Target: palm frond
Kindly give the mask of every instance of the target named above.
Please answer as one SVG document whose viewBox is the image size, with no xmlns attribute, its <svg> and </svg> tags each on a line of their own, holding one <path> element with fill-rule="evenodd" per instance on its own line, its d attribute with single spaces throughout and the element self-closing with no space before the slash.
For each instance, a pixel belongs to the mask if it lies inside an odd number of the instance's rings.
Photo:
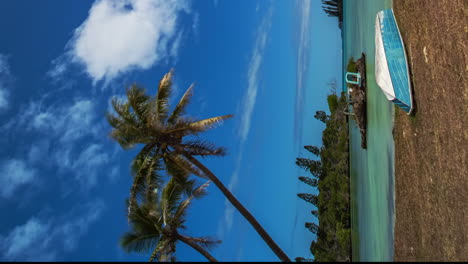
<svg viewBox="0 0 468 264">
<path fill-rule="evenodd" d="M 223 156 L 227 153 L 226 152 L 224 147 L 218 147 L 213 144 L 206 141 L 204 141 L 197 139 L 199 140 L 192 141 L 188 141 L 181 144 L 180 145 L 183 149 L 185 153 L 190 155 L 193 156 Z"/>
<path fill-rule="evenodd" d="M 225 120 L 230 118 L 234 116 L 231 114 L 229 115 L 219 116 L 205 119 L 194 122 L 190 124 L 190 128 L 194 134 L 195 133 L 204 132 L 209 130 L 215 127 L 220 124 Z"/>
<path fill-rule="evenodd" d="M 145 173 L 146 190 L 146 194 L 145 198 L 147 202 L 152 203 L 156 202 L 155 201 L 155 190 L 159 189 L 162 183 L 162 178 L 159 173 L 162 169 L 160 163 L 161 161 L 158 156 L 152 156 L 152 160 L 148 167 L 143 169 L 142 173 Z"/>
<path fill-rule="evenodd" d="M 171 178 L 167 183 L 164 188 L 162 192 L 161 201 L 161 206 L 163 214 L 163 219 L 165 224 L 169 224 L 173 216 L 177 209 L 182 198 L 183 192 L 183 187 L 175 178 Z"/>
<path fill-rule="evenodd" d="M 169 153 L 167 157 L 173 162 L 181 169 L 185 170 L 187 172 L 203 178 L 207 178 L 206 177 L 203 172 L 194 165 L 189 161 L 182 155 L 173 153 Z"/>
<path fill-rule="evenodd" d="M 195 189 L 196 187 L 197 189 L 196 181 L 194 179 L 184 178 L 186 179 L 182 180 L 183 181 L 177 180 L 180 185 L 182 186 L 184 195 L 186 197 L 190 197 Z"/>
<path fill-rule="evenodd" d="M 207 188 L 211 182 L 212 181 L 208 181 L 206 182 L 195 189 L 192 193 L 192 194 L 194 197 L 194 198 L 198 199 L 206 195 L 207 193 L 206 188 L 207 190 Z"/>
<path fill-rule="evenodd" d="M 158 260 L 159 263 L 164 257 L 165 252 L 169 251 L 169 245 L 168 241 L 166 237 L 161 237 L 161 238 L 156 246 L 153 251 L 150 257 L 149 262 L 151 262 L 155 259 Z"/>
<path fill-rule="evenodd" d="M 184 181 L 190 174 L 190 172 L 185 169 L 180 167 L 172 157 L 172 154 L 167 154 L 163 156 L 163 160 L 165 165 L 165 168 L 168 174 L 180 181 Z"/>
<path fill-rule="evenodd" d="M 171 222 L 172 225 L 178 228 L 184 228 L 183 224 L 185 221 L 185 217 L 187 213 L 187 210 L 190 205 L 192 200 L 195 197 L 191 196 L 178 204 L 180 205 L 178 206 L 176 211 L 175 212 Z"/>
<path fill-rule="evenodd" d="M 219 244 L 223 242 L 220 240 L 214 240 L 213 238 L 209 237 L 187 237 L 187 238 L 200 246 L 205 249 L 208 250 L 212 249 Z"/>
<path fill-rule="evenodd" d="M 159 236 L 163 234 L 162 225 L 162 219 L 160 216 L 161 209 L 159 203 L 151 203 L 147 202 L 140 205 L 136 205 L 128 216 L 129 223 L 131 228 L 132 232 L 139 234 L 151 234 L 155 236 Z M 129 204 L 129 200 L 127 200 L 127 207 Z"/>
<path fill-rule="evenodd" d="M 126 253 L 133 252 L 147 252 L 154 248 L 157 244 L 159 240 L 159 237 L 152 234 L 143 234 L 131 232 L 127 232 L 121 237 L 120 241 L 120 245 L 124 251 L 128 252 Z"/>
<path fill-rule="evenodd" d="M 155 99 L 156 107 L 156 114 L 157 118 L 160 123 L 165 123 L 166 120 L 168 115 L 169 109 L 169 98 L 171 93 L 172 87 L 173 69 L 172 69 L 167 73 L 166 73 L 160 81 L 158 87 L 158 91 L 157 95 Z"/>
<path fill-rule="evenodd" d="M 171 115 L 168 119 L 168 124 L 174 124 L 177 118 L 179 118 L 184 112 L 186 107 L 190 102 L 190 100 L 193 94 L 193 89 L 194 85 L 192 84 L 186 91 L 182 97 L 173 111 Z"/>
<path fill-rule="evenodd" d="M 143 193 L 146 193 L 146 201 L 149 202 L 154 201 L 153 197 L 154 195 L 154 189 L 159 187 L 162 183 L 162 176 L 158 173 L 162 170 L 160 163 L 161 162 L 158 156 L 150 155 L 153 150 L 153 146 L 147 144 L 140 152 L 135 158 L 132 162 L 131 169 L 131 173 L 134 178 L 132 186 L 130 192 L 130 204 L 129 208 L 132 209 L 137 203 L 137 199 L 141 201 L 143 197 Z"/>
<path fill-rule="evenodd" d="M 164 262 L 168 260 L 172 254 L 176 252 L 176 243 L 177 241 L 175 237 L 169 236 L 163 236 L 159 242 L 155 250 L 157 252 L 158 256 L 158 261 L 163 262 Z"/>
<path fill-rule="evenodd" d="M 160 254 L 157 247 L 153 250 L 152 254 L 151 254 L 148 262 L 154 262 L 155 259 L 159 261 L 160 259 Z"/>
<path fill-rule="evenodd" d="M 146 93 L 145 89 L 134 84 L 128 89 L 127 90 L 127 96 L 128 102 L 131 106 L 134 112 L 138 118 L 140 122 L 144 124 L 146 121 L 146 116 L 148 112 L 148 101 L 150 100 L 150 96 L 146 95 Z"/>
<path fill-rule="evenodd" d="M 124 149 L 129 149 L 133 147 L 139 143 L 147 143 L 149 140 L 149 132 L 147 128 L 143 126 L 139 123 L 138 117 L 130 112 L 129 103 L 123 103 L 117 99 L 114 98 L 112 101 L 113 106 L 116 111 L 117 115 L 107 112 L 106 117 L 109 123 L 113 129 L 110 133 L 110 137 L 117 141 Z"/>
<path fill-rule="evenodd" d="M 196 199 L 200 198 L 206 194 L 206 189 L 211 181 L 208 181 L 203 184 L 195 188 L 192 186 L 187 186 L 187 190 L 189 190 L 190 194 L 187 199 L 183 200 L 185 201 L 180 202 L 178 207 L 174 214 L 173 219 L 174 223 L 173 224 L 179 227 L 183 226 L 182 225 L 185 221 L 185 216 L 187 212 L 188 207 L 190 206 L 191 202 L 194 198 Z M 192 181 L 191 184 L 195 183 L 196 182 Z"/>
<path fill-rule="evenodd" d="M 127 124 L 131 124 L 135 127 L 140 127 L 140 125 L 139 121 L 137 117 L 131 110 L 131 106 L 129 102 L 128 101 L 124 101 L 116 97 L 112 97 L 111 104 L 114 110 L 120 118 L 124 120 Z"/>
</svg>

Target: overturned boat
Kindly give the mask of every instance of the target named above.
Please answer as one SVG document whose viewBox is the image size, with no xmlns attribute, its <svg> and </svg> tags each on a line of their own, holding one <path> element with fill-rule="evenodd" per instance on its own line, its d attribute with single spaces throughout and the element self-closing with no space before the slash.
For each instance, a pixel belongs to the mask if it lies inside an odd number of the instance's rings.
<svg viewBox="0 0 468 264">
<path fill-rule="evenodd" d="M 387 98 L 409 114 L 413 111 L 413 105 L 410 80 L 407 59 L 403 41 L 395 19 L 394 14 L 392 9 L 387 9 L 378 12 L 376 17 L 375 30 L 375 77 L 377 83 Z"/>
</svg>

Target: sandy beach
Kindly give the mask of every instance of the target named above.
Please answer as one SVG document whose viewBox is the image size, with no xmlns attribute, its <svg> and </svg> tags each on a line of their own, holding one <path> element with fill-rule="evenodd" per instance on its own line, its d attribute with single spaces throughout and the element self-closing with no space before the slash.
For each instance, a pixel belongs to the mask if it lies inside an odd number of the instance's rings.
<svg viewBox="0 0 468 264">
<path fill-rule="evenodd" d="M 468 82 L 468 0 L 394 0 L 393 6 L 399 27 L 406 46 L 413 85 L 415 103 L 417 108 L 415 116 L 408 116 L 400 109 L 396 110 L 394 134 L 395 142 L 395 163 L 396 219 L 394 234 L 394 261 L 468 261 Z"/>
</svg>

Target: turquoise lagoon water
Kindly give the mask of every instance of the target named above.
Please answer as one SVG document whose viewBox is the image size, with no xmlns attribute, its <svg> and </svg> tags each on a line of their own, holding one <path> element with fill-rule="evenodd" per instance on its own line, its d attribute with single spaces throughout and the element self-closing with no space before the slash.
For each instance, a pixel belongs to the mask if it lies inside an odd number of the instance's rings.
<svg viewBox="0 0 468 264">
<path fill-rule="evenodd" d="M 367 133 L 367 150 L 361 149 L 361 137 L 356 125 L 352 120 L 350 124 L 350 165 L 351 177 L 353 261 L 393 261 L 394 194 L 394 145 L 392 133 L 394 110 L 393 104 L 388 101 L 380 90 L 375 81 L 374 68 L 375 49 L 374 44 L 374 27 L 376 13 L 380 10 L 391 7 L 391 0 L 349 0 L 344 2 L 343 45 L 344 70 L 350 57 L 359 58 L 363 51 L 366 55 L 367 85 L 368 89 L 367 98 L 367 112 L 368 116 Z"/>
</svg>

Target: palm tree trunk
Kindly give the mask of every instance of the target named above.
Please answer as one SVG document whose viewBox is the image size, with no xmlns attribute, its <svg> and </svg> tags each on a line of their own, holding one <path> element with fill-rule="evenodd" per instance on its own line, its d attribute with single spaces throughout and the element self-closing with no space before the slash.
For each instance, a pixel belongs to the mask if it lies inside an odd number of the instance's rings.
<svg viewBox="0 0 468 264">
<path fill-rule="evenodd" d="M 278 257 L 281 261 L 286 262 L 292 262 L 289 258 L 283 251 L 274 241 L 248 210 L 238 201 L 235 197 L 224 185 L 212 172 L 200 162 L 192 156 L 187 154 L 183 154 L 190 162 L 196 166 L 217 186 L 231 203 L 253 227 L 271 249 Z"/>
<path fill-rule="evenodd" d="M 210 255 L 211 254 L 199 245 L 195 243 L 188 237 L 178 234 L 178 235 L 177 239 L 183 242 L 191 247 L 197 251 L 201 254 L 211 262 L 218 262 L 214 257 Z"/>
</svg>

